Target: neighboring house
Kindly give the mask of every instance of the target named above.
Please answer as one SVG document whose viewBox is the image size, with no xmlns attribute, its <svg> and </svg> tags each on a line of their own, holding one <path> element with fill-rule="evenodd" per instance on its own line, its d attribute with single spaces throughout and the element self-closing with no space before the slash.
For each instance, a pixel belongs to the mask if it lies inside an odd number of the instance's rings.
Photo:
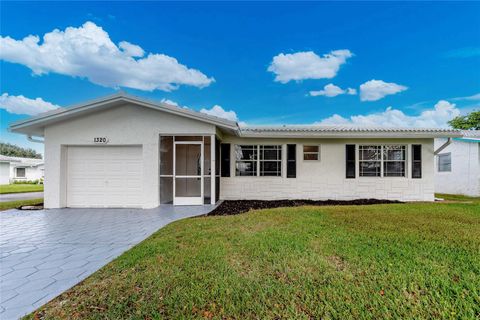
<svg viewBox="0 0 480 320">
<path fill-rule="evenodd" d="M 444 129 L 322 127 L 279 126 L 275 127 L 240 127 L 234 122 L 162 103 L 155 103 L 121 93 L 93 101 L 43 114 L 12 124 L 9 130 L 29 136 L 43 137 L 45 145 L 45 204 L 47 208 L 70 207 L 135 207 L 152 208 L 164 203 L 179 205 L 194 205 L 215 203 L 220 199 L 345 199 L 372 198 L 411 201 L 434 201 L 434 139 L 444 137 L 461 137 L 460 131 Z"/>
<path fill-rule="evenodd" d="M 435 191 L 439 193 L 458 194 L 473 196 L 480 196 L 480 131 L 473 130 L 469 131 L 462 131 L 464 136 L 460 138 L 455 138 L 451 139 L 451 143 L 444 148 L 436 155 L 435 164 Z M 435 139 L 435 149 L 446 143 L 447 139 Z"/>
<path fill-rule="evenodd" d="M 39 180 L 44 178 L 44 161 L 41 159 L 28 158 L 16 157 L 0 155 L 0 184 L 7 184 L 11 183 L 15 181 L 30 181 Z"/>
</svg>

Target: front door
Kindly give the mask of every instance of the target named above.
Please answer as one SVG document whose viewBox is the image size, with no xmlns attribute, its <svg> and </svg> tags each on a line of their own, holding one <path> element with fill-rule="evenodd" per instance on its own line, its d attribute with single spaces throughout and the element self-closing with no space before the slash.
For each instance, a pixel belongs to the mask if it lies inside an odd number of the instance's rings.
<svg viewBox="0 0 480 320">
<path fill-rule="evenodd" d="M 174 205 L 202 205 L 204 196 L 203 169 L 203 142 L 199 141 L 175 141 L 174 156 L 174 183 L 173 187 L 174 195 Z"/>
</svg>

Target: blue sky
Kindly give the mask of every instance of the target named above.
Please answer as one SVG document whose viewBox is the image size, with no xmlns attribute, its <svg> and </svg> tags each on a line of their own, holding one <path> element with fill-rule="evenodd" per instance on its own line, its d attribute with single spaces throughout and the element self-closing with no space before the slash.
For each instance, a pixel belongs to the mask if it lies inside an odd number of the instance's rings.
<svg viewBox="0 0 480 320">
<path fill-rule="evenodd" d="M 164 99 L 197 110 L 237 120 L 248 125 L 273 124 L 331 124 L 429 126 L 444 126 L 451 117 L 480 108 L 480 3 L 324 3 L 212 3 L 44 2 L 3 2 L 1 13 L 0 139 L 41 150 L 42 146 L 28 143 L 25 138 L 7 132 L 8 123 L 58 106 L 62 107 L 113 93 L 120 89 L 135 95 L 156 100 Z M 39 39 L 25 38 L 35 34 Z"/>
</svg>

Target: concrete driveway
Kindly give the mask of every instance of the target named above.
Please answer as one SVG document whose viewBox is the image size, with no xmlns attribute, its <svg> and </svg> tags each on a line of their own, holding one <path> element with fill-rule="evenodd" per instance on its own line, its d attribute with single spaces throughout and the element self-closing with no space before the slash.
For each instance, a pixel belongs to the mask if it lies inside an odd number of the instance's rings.
<svg viewBox="0 0 480 320">
<path fill-rule="evenodd" d="M 43 198 L 43 192 L 28 192 L 24 193 L 18 193 L 4 194 L 0 194 L 0 202 L 4 202 L 21 200 L 25 200 Z"/>
<path fill-rule="evenodd" d="M 145 210 L 139 209 L 56 209 L 36 211 L 24 211 L 12 210 L 0 212 L 0 320 L 16 319 L 34 310 L 87 277 L 122 253 L 143 240 L 162 227 L 175 220 L 205 214 L 212 210 L 214 206 L 191 206 L 175 207 L 167 205 L 154 209 Z"/>
</svg>

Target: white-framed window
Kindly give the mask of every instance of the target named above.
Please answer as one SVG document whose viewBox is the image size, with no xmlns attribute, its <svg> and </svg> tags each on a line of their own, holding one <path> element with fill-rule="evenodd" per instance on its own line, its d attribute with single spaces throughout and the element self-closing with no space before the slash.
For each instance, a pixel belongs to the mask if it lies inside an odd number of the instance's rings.
<svg viewBox="0 0 480 320">
<path fill-rule="evenodd" d="M 437 167 L 438 172 L 451 172 L 451 153 L 444 153 L 442 154 L 438 154 L 438 158 Z"/>
<path fill-rule="evenodd" d="M 303 145 L 303 159 L 306 161 L 316 161 L 320 160 L 320 146 L 318 145 Z"/>
<path fill-rule="evenodd" d="M 282 145 L 235 145 L 235 160 L 236 176 L 281 176 L 282 172 Z"/>
<path fill-rule="evenodd" d="M 392 145 L 383 146 L 383 176 L 388 177 L 406 177 L 406 146 Z"/>
<path fill-rule="evenodd" d="M 26 168 L 22 168 L 19 167 L 15 168 L 15 174 L 16 178 L 25 178 L 26 176 Z"/>
<path fill-rule="evenodd" d="M 235 165 L 236 169 L 236 176 L 257 176 L 258 147 L 259 146 L 253 145 L 235 145 L 235 155 L 236 161 Z"/>
<path fill-rule="evenodd" d="M 260 165 L 259 176 L 281 176 L 282 158 L 282 145 L 259 145 L 260 155 Z"/>
<path fill-rule="evenodd" d="M 359 145 L 359 177 L 406 177 L 406 145 Z"/>
<path fill-rule="evenodd" d="M 359 148 L 359 176 L 364 177 L 381 177 L 381 146 L 376 146 L 360 145 Z"/>
</svg>

